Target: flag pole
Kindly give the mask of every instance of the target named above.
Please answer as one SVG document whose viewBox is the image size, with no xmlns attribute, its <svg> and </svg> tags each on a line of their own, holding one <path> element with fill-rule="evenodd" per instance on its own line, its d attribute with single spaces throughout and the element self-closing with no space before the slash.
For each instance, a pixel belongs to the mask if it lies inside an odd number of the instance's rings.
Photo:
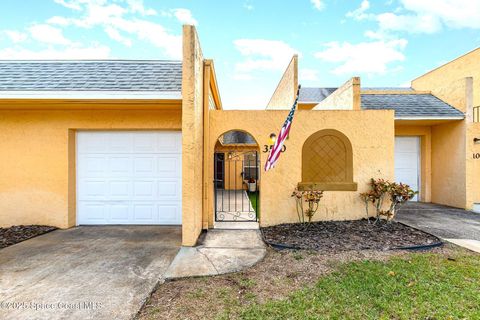
<svg viewBox="0 0 480 320">
<path fill-rule="evenodd" d="M 265 164 L 264 170 L 267 171 L 274 167 L 278 160 L 285 141 L 289 134 L 296 108 L 298 103 L 301 86 L 302 85 L 298 85 L 296 97 L 294 101 L 293 105 L 287 117 L 274 144 L 270 150 L 267 160 Z"/>
</svg>

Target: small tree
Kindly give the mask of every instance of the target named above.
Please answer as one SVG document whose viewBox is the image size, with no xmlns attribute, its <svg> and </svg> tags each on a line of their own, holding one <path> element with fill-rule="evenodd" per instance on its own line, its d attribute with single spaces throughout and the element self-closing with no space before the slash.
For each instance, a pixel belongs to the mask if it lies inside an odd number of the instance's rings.
<svg viewBox="0 0 480 320">
<path fill-rule="evenodd" d="M 318 209 L 319 203 L 323 195 L 323 191 L 307 190 L 301 191 L 296 187 L 292 194 L 296 201 L 296 205 L 297 215 L 300 223 L 305 223 L 305 217 L 307 217 L 307 222 L 311 223 L 314 215 Z M 304 209 L 304 204 L 307 203 L 307 207 L 308 208 Z"/>
<path fill-rule="evenodd" d="M 366 210 L 367 220 L 369 223 L 369 212 L 368 208 L 370 203 L 372 203 L 376 210 L 375 213 L 376 220 L 375 223 L 380 220 L 380 216 L 382 215 L 382 208 L 385 198 L 388 193 L 390 186 L 390 182 L 383 179 L 376 179 L 376 180 L 372 178 L 369 184 L 371 188 L 369 191 L 359 194 L 364 201 Z"/>
<path fill-rule="evenodd" d="M 391 203 L 388 211 L 387 220 L 391 220 L 394 218 L 397 211 L 402 205 L 413 198 L 418 192 L 411 189 L 409 185 L 401 183 L 391 183 L 389 190 L 390 199 Z"/>
<path fill-rule="evenodd" d="M 412 190 L 408 185 L 401 183 L 393 183 L 383 179 L 376 179 L 371 178 L 370 184 L 371 190 L 360 194 L 365 203 L 367 218 L 368 221 L 369 217 L 369 204 L 372 203 L 376 210 L 376 219 L 375 223 L 379 221 L 381 216 L 385 216 L 388 221 L 392 221 L 399 207 L 409 200 L 411 200 L 418 192 Z M 388 210 L 381 210 L 386 196 L 391 201 Z"/>
</svg>

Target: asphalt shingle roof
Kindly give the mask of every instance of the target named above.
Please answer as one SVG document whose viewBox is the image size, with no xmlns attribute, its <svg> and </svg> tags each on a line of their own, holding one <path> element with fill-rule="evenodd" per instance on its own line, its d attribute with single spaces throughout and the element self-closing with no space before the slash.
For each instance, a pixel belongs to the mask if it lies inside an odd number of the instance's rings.
<svg viewBox="0 0 480 320">
<path fill-rule="evenodd" d="M 181 92 L 182 72 L 182 61 L 163 61 L 159 60 L 143 61 L 113 60 L 97 61 L 0 61 L 0 91 L 129 91 L 168 92 Z"/>
<path fill-rule="evenodd" d="M 394 109 L 396 118 L 405 117 L 435 117 L 439 118 L 446 117 L 464 117 L 463 113 L 457 109 L 431 94 L 361 94 L 361 104 L 363 109 L 374 110 Z"/>
<path fill-rule="evenodd" d="M 338 88 L 317 88 L 307 87 L 303 87 L 300 89 L 299 98 L 299 102 L 314 102 L 319 103 L 335 91 Z"/>
</svg>

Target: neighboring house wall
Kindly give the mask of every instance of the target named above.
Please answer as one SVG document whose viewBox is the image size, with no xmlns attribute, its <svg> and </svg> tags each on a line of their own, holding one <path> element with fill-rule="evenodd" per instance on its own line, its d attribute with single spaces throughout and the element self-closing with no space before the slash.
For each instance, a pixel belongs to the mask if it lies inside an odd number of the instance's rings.
<svg viewBox="0 0 480 320">
<path fill-rule="evenodd" d="M 437 146 L 436 150 L 445 150 L 443 154 L 437 154 L 439 164 L 446 165 L 447 171 L 442 167 L 433 166 L 432 176 L 444 177 L 437 188 L 440 193 L 437 197 L 432 194 L 432 202 L 439 198 L 440 203 L 470 209 L 474 202 L 480 202 L 480 163 L 480 159 L 475 159 L 473 154 L 480 153 L 480 144 L 475 144 L 472 139 L 480 137 L 480 123 L 473 123 L 473 107 L 480 105 L 480 48 L 468 53 L 417 78 L 412 81 L 412 87 L 417 90 L 430 90 L 433 94 L 462 111 L 466 113 L 466 119 L 459 124 L 438 126 L 432 128 L 432 134 L 437 133 L 446 140 L 435 139 Z M 454 186 L 448 185 L 446 181 L 456 181 L 461 184 Z M 447 151 L 450 146 L 462 154 Z M 454 195 L 445 195 L 451 190 Z M 434 138 L 432 138 L 432 149 L 433 145 Z M 445 146 L 439 147 L 445 142 Z M 431 181 L 435 184 L 433 177 Z M 438 171 L 437 175 L 434 171 Z M 451 199 L 451 201 L 444 200 Z"/>
<path fill-rule="evenodd" d="M 260 224 L 264 226 L 297 221 L 295 202 L 291 197 L 291 193 L 302 179 L 302 150 L 304 142 L 314 133 L 323 129 L 335 129 L 346 135 L 352 145 L 353 153 L 353 180 L 358 183 L 358 191 L 326 191 L 314 220 L 329 220 L 358 219 L 365 216 L 365 205 L 358 194 L 367 190 L 370 178 L 382 178 L 393 180 L 394 176 L 394 114 L 392 110 L 369 111 L 360 111 L 356 112 L 339 110 L 331 111 L 308 111 L 298 110 L 295 116 L 289 138 L 286 142 L 286 152 L 282 153 L 276 167 L 268 172 L 261 172 L 260 195 Z M 260 150 L 269 143 L 269 137 L 271 133 L 277 132 L 287 115 L 287 111 L 264 110 L 260 111 L 230 111 L 212 110 L 210 114 L 210 128 L 211 146 L 215 146 L 215 140 L 224 133 L 232 129 L 243 130 L 251 134 L 260 145 Z M 210 157 L 208 174 L 205 182 L 208 186 L 209 196 L 213 200 L 213 161 L 214 147 L 209 150 Z M 210 200 L 208 214 L 213 222 L 214 208 L 214 202 Z M 265 163 L 268 153 L 259 152 L 261 167 Z"/>
<path fill-rule="evenodd" d="M 360 110 L 361 107 L 360 102 L 360 77 L 353 77 L 330 95 L 314 107 L 313 110 Z"/>
<path fill-rule="evenodd" d="M 182 176 L 183 180 L 182 191 L 182 244 L 186 246 L 194 246 L 203 227 L 203 158 L 204 106 L 205 102 L 204 87 L 204 61 L 197 33 L 194 27 L 186 25 L 183 28 L 183 56 L 182 79 L 182 97 L 183 101 L 182 106 Z"/>
<path fill-rule="evenodd" d="M 67 101 L 23 101 L 0 102 L 0 111 L 0 226 L 27 224 L 41 224 L 67 228 L 76 225 L 76 206 L 75 131 L 83 130 L 180 130 L 182 126 L 180 104 L 159 107 L 159 101 L 133 102 Z M 15 109 L 20 104 L 24 109 Z"/>
<path fill-rule="evenodd" d="M 294 55 L 277 86 L 277 87 L 268 104 L 266 109 L 290 109 L 296 97 L 298 86 L 298 56 Z"/>
</svg>

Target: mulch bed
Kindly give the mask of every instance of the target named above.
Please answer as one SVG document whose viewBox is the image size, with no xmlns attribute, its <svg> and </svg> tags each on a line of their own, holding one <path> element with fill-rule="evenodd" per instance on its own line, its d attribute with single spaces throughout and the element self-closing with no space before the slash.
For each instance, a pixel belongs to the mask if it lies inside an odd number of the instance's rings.
<svg viewBox="0 0 480 320">
<path fill-rule="evenodd" d="M 38 236 L 57 229 L 56 227 L 40 225 L 20 225 L 18 226 L 14 226 L 7 228 L 0 228 L 0 248 L 4 248 L 22 241 Z"/>
<path fill-rule="evenodd" d="M 345 221 L 336 221 L 314 222 L 307 226 L 300 224 L 284 224 L 262 228 L 262 232 L 266 241 L 271 244 L 278 244 L 293 248 L 314 250 L 332 253 L 344 251 L 359 250 L 388 250 L 403 247 L 430 245 L 441 242 L 438 238 L 429 234 L 402 224 L 397 222 L 389 222 L 381 221 L 374 224 L 365 220 Z"/>
</svg>

